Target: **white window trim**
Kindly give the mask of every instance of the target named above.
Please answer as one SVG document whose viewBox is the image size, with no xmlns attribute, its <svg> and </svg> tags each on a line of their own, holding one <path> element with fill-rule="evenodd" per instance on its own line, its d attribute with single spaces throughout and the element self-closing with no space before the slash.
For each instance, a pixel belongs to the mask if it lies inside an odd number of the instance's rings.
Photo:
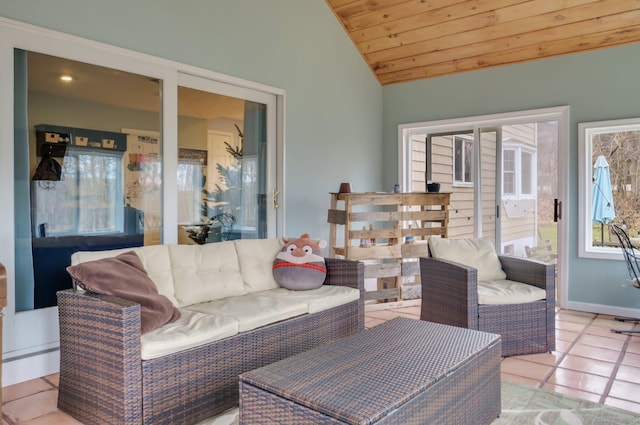
<svg viewBox="0 0 640 425">
<path fill-rule="evenodd" d="M 615 260 L 623 260 L 623 255 L 620 248 L 593 246 L 593 229 L 591 217 L 592 205 L 592 156 L 593 152 L 590 138 L 592 134 L 601 133 L 605 128 L 608 132 L 637 130 L 640 126 L 640 118 L 632 118 L 632 119 L 579 123 L 578 127 L 579 151 L 579 207 L 579 242 L 578 253 L 579 257 Z"/>
<path fill-rule="evenodd" d="M 472 150 L 471 166 L 471 170 L 468 170 L 471 177 L 471 181 L 464 181 L 455 179 L 457 169 L 456 168 L 456 138 L 462 139 L 466 143 L 470 143 L 475 151 L 475 141 L 473 135 L 463 134 L 452 135 L 452 143 L 453 159 L 452 163 L 453 173 L 453 187 L 467 187 L 471 188 L 474 187 L 474 181 L 473 158 L 473 152 Z M 463 154 L 462 162 L 463 166 L 463 175 L 465 175 L 467 170 L 464 169 L 465 160 L 464 153 L 464 148 L 462 152 Z"/>
<path fill-rule="evenodd" d="M 537 199 L 537 193 L 525 194 L 522 193 L 522 180 L 523 176 L 522 161 L 522 154 L 527 153 L 532 155 L 533 163 L 536 164 L 537 155 L 537 151 L 535 148 L 525 144 L 509 142 L 503 142 L 503 146 L 502 148 L 503 152 L 507 150 L 515 151 L 515 194 L 507 194 L 503 193 L 503 199 L 507 198 L 510 199 Z M 531 177 L 532 181 L 537 181 L 537 174 L 535 169 L 531 169 Z"/>
</svg>

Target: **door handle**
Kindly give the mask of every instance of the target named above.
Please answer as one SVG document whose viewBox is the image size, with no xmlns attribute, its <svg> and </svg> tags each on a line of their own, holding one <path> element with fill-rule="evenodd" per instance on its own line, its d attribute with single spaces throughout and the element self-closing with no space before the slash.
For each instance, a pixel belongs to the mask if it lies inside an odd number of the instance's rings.
<svg viewBox="0 0 640 425">
<path fill-rule="evenodd" d="M 279 208 L 279 204 L 278 199 L 280 193 L 281 192 L 274 188 L 272 192 L 273 200 L 272 206 L 274 210 L 275 209 Z"/>
<path fill-rule="evenodd" d="M 554 222 L 558 222 L 558 220 L 562 219 L 562 202 L 555 198 L 554 201 Z"/>
</svg>

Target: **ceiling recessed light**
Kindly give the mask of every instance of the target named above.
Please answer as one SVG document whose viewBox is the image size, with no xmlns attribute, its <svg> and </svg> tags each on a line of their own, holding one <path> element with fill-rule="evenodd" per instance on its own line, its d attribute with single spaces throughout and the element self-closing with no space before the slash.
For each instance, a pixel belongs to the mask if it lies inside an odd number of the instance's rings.
<svg viewBox="0 0 640 425">
<path fill-rule="evenodd" d="M 69 82 L 73 81 L 73 77 L 70 75 L 65 75 L 67 74 L 60 76 L 60 80 L 64 81 L 65 82 Z"/>
</svg>

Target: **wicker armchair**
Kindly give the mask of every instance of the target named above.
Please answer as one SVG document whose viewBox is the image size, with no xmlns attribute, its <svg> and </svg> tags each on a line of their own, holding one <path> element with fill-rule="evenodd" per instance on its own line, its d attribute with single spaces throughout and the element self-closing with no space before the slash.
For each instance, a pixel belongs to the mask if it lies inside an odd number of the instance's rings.
<svg viewBox="0 0 640 425">
<path fill-rule="evenodd" d="M 423 320 L 499 334 L 502 338 L 502 356 L 549 352 L 555 350 L 555 266 L 529 259 L 505 256 L 497 256 L 508 279 L 538 287 L 546 290 L 546 299 L 519 304 L 483 305 L 478 304 L 477 269 L 456 262 L 428 257 L 420 258 L 422 293 L 421 320 Z"/>
</svg>

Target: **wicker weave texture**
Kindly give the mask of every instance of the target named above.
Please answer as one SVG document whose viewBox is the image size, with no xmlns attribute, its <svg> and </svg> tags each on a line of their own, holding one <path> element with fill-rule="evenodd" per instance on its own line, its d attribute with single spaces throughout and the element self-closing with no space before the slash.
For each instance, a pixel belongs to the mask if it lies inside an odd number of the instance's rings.
<svg viewBox="0 0 640 425">
<path fill-rule="evenodd" d="M 500 341 L 498 335 L 403 318 L 399 318 L 364 332 L 241 375 L 240 422 L 244 424 L 299 424 L 303 423 L 390 424 L 436 423 L 440 424 L 489 423 L 500 413 Z"/>
<path fill-rule="evenodd" d="M 555 270 L 553 265 L 516 257 L 498 256 L 508 279 L 525 283 L 545 289 L 547 299 L 530 303 L 506 305 L 479 305 L 477 295 L 477 271 L 473 268 L 454 262 L 424 257 L 420 259 L 422 292 L 421 320 L 453 325 L 502 335 L 502 356 L 548 352 L 555 349 Z"/>
<path fill-rule="evenodd" d="M 327 284 L 355 287 L 361 289 L 361 298 L 357 301 L 317 313 L 300 316 L 221 340 L 156 359 L 141 361 L 140 350 L 140 326 L 139 305 L 112 297 L 79 293 L 72 290 L 60 291 L 58 295 L 61 345 L 60 391 L 58 401 L 59 408 L 82 422 L 89 424 L 192 424 L 221 412 L 238 404 L 238 375 L 242 373 L 364 330 L 364 269 L 361 263 L 352 261 L 327 259 Z"/>
</svg>

